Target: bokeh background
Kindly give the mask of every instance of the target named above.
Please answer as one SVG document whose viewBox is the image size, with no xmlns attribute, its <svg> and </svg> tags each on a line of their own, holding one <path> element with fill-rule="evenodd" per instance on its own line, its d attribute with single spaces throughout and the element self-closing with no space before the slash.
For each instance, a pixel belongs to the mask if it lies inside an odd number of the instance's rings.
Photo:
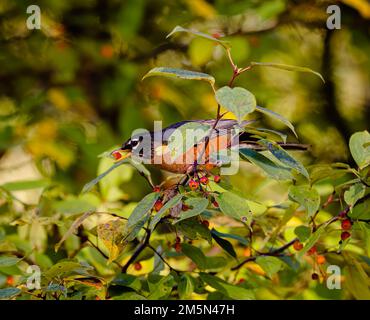
<svg viewBox="0 0 370 320">
<path fill-rule="evenodd" d="M 247 66 L 250 61 L 273 62 L 309 67 L 321 73 L 326 82 L 310 74 L 303 74 L 266 68 L 255 68 L 239 77 L 234 84 L 246 88 L 255 94 L 258 104 L 284 115 L 295 125 L 300 141 L 312 145 L 311 152 L 298 155 L 304 164 L 342 162 L 353 164 L 347 146 L 351 133 L 369 128 L 370 110 L 370 6 L 367 0 L 318 1 L 273 0 L 269 1 L 191 0 L 112 0 L 46 1 L 0 0 L 0 185 L 12 193 L 16 199 L 10 204 L 7 198 L 0 199 L 0 222 L 4 227 L 16 218 L 33 215 L 27 211 L 36 205 L 42 217 L 52 217 L 50 207 L 64 214 L 78 213 L 91 207 L 119 204 L 127 211 L 150 190 L 145 180 L 129 166 L 122 166 L 116 174 L 101 184 L 101 198 L 93 195 L 79 196 L 82 186 L 110 165 L 109 160 L 101 160 L 98 155 L 122 143 L 137 128 L 152 129 L 153 120 L 163 120 L 165 126 L 186 119 L 203 119 L 215 117 L 216 105 L 212 92 L 206 83 L 156 78 L 141 81 L 144 74 L 154 66 L 178 67 L 205 72 L 215 76 L 218 87 L 226 85 L 232 73 L 223 50 L 209 41 L 182 34 L 166 40 L 166 35 L 177 25 L 223 36 L 232 43 L 232 54 L 239 67 Z M 265 179 L 259 170 L 245 163 L 233 181 L 248 196 L 260 201 L 280 201 L 286 197 L 286 186 Z M 39 221 L 31 229 L 23 230 L 20 238 L 44 252 L 49 251 L 48 260 L 57 256 L 48 245 L 48 229 Z M 326 29 L 327 5 L 337 3 L 341 9 L 341 30 Z M 41 7 L 41 30 L 28 30 L 25 23 L 27 18 L 26 9 L 32 3 Z M 259 126 L 290 132 L 277 122 L 261 116 Z M 161 182 L 163 173 L 153 170 L 153 180 Z M 60 238 L 60 230 L 53 235 Z"/>
</svg>

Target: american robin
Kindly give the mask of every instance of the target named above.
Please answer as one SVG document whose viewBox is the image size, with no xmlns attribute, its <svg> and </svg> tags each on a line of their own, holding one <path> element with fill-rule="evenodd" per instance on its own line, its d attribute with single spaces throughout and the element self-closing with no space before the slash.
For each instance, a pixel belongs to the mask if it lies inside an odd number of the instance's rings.
<svg viewBox="0 0 370 320">
<path fill-rule="evenodd" d="M 146 132 L 135 134 L 129 139 L 118 149 L 112 151 L 112 155 L 119 153 L 117 160 L 121 160 L 128 157 L 139 159 L 145 164 L 150 164 L 160 168 L 160 169 L 175 173 L 190 173 L 194 166 L 218 166 L 223 163 L 220 158 L 232 149 L 243 148 L 248 148 L 256 150 L 264 150 L 265 148 L 257 143 L 258 139 L 251 134 L 239 129 L 245 127 L 255 121 L 243 121 L 240 125 L 236 120 L 228 119 L 219 119 L 216 124 L 216 120 L 192 120 L 182 121 L 169 126 L 160 131 Z M 308 149 L 306 145 L 291 143 L 278 143 L 283 149 L 304 150 Z"/>
</svg>

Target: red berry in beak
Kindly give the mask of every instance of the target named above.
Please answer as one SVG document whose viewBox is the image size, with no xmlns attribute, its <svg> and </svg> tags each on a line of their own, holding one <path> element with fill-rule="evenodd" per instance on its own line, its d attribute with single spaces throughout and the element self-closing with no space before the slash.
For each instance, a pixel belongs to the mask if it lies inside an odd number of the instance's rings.
<svg viewBox="0 0 370 320">
<path fill-rule="evenodd" d="M 200 183 L 204 184 L 202 185 L 207 185 L 209 183 L 209 179 L 205 176 L 204 176 L 200 178 Z"/>
<path fill-rule="evenodd" d="M 114 160 L 119 160 L 122 156 L 120 152 L 118 151 L 114 151 L 112 154 L 112 156 L 116 159 Z"/>
<path fill-rule="evenodd" d="M 209 221 L 205 220 L 203 221 L 202 222 L 202 223 L 204 226 L 208 228 L 209 226 Z"/>
<path fill-rule="evenodd" d="M 351 235 L 348 231 L 345 231 L 341 233 L 341 238 L 343 241 L 349 238 Z"/>
<path fill-rule="evenodd" d="M 215 183 L 219 183 L 221 179 L 221 177 L 217 175 L 214 176 L 214 181 Z"/>
<path fill-rule="evenodd" d="M 158 186 L 156 186 L 153 188 L 153 192 L 160 192 L 161 190 L 162 189 Z"/>
<path fill-rule="evenodd" d="M 343 230 L 350 230 L 352 226 L 352 223 L 350 219 L 346 219 L 342 221 L 341 226 Z"/>
</svg>

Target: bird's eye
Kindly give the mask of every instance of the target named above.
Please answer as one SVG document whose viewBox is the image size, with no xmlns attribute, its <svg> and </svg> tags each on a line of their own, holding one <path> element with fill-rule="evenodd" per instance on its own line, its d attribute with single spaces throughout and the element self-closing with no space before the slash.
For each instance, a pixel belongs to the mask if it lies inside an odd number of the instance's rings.
<svg viewBox="0 0 370 320">
<path fill-rule="evenodd" d="M 138 146 L 139 142 L 139 140 L 132 140 L 131 143 L 132 149 L 136 148 Z"/>
</svg>

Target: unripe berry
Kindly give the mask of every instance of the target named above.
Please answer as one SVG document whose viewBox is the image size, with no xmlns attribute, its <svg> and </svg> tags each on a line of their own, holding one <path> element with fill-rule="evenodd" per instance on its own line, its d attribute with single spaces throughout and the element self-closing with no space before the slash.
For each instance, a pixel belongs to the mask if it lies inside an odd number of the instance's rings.
<svg viewBox="0 0 370 320">
<path fill-rule="evenodd" d="M 122 156 L 120 152 L 118 151 L 114 151 L 112 154 L 112 156 L 116 159 L 114 160 L 119 160 Z"/>
<path fill-rule="evenodd" d="M 296 251 L 299 251 L 303 249 L 303 244 L 299 241 L 298 240 L 294 242 L 293 247 Z"/>
<path fill-rule="evenodd" d="M 325 257 L 322 255 L 318 255 L 316 258 L 317 263 L 320 264 L 324 264 L 326 261 Z"/>
<path fill-rule="evenodd" d="M 344 230 L 350 230 L 352 226 L 352 223 L 350 219 L 346 219 L 344 220 L 343 220 L 341 224 L 341 228 Z"/>
<path fill-rule="evenodd" d="M 208 162 L 205 166 L 205 168 L 207 171 L 211 171 L 214 167 L 214 165 L 209 163 Z"/>
<path fill-rule="evenodd" d="M 161 200 L 159 199 L 155 202 L 154 207 L 154 208 L 157 212 L 160 211 L 160 210 L 163 206 L 163 204 Z"/>
<path fill-rule="evenodd" d="M 343 241 L 349 238 L 351 235 L 348 231 L 345 231 L 341 233 L 341 238 Z"/>
<path fill-rule="evenodd" d="M 195 190 L 198 189 L 199 185 L 199 182 L 193 179 L 192 178 L 189 182 L 189 186 L 191 190 Z"/>
<path fill-rule="evenodd" d="M 200 178 L 200 183 L 204 184 L 202 185 L 206 185 L 210 182 L 209 181 L 208 177 L 204 176 Z"/>
<path fill-rule="evenodd" d="M 219 183 L 221 179 L 221 177 L 217 175 L 214 176 L 214 181 L 215 183 Z"/>
<path fill-rule="evenodd" d="M 136 271 L 140 271 L 142 268 L 142 266 L 140 262 L 136 262 L 134 265 L 134 268 Z"/>
<path fill-rule="evenodd" d="M 313 273 L 311 276 L 312 280 L 318 280 L 319 279 L 319 275 L 317 273 Z"/>
</svg>

